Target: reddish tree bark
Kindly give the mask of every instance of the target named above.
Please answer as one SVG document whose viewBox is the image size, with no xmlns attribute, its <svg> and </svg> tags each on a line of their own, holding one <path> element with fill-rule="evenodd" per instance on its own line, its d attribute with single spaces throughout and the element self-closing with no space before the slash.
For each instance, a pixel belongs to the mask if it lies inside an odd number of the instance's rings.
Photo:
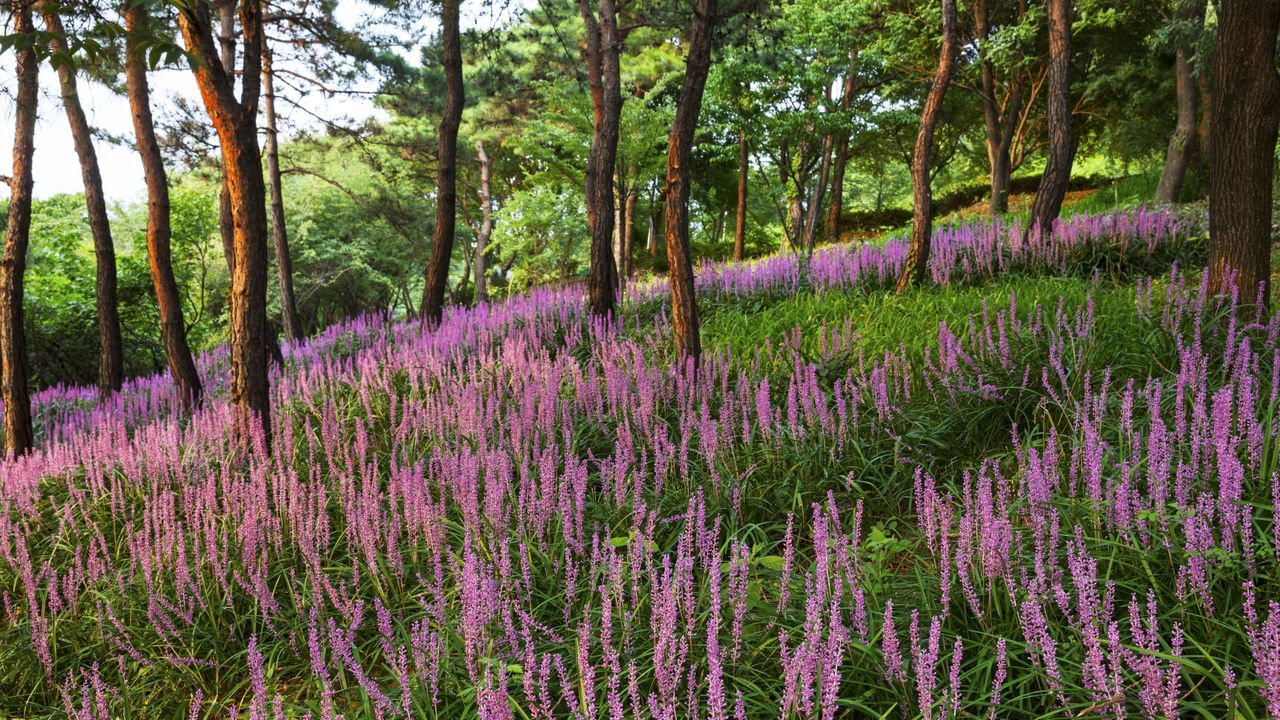
<svg viewBox="0 0 1280 720">
<path fill-rule="evenodd" d="M 578 6 L 586 28 L 586 55 L 593 110 L 593 133 L 585 176 L 585 199 L 591 238 L 589 254 L 588 301 L 591 313 L 599 318 L 611 315 L 614 309 L 618 283 L 614 254 L 612 249 L 615 220 L 613 181 L 622 104 L 619 57 L 622 44 L 617 24 L 617 12 L 614 0 L 598 0 L 599 18 L 591 6 L 591 0 L 578 0 Z"/>
<path fill-rule="evenodd" d="M 716 0 L 697 0 L 689 40 L 685 74 L 669 139 L 666 173 L 665 214 L 665 240 L 668 261 L 674 335 L 677 359 L 697 363 L 701 354 L 700 331 L 695 294 L 693 269 L 689 249 L 689 225 L 688 208 L 691 152 L 711 60 L 712 34 L 715 26 L 717 5 Z"/>
<path fill-rule="evenodd" d="M 219 19 L 219 40 L 220 58 L 225 72 L 229 77 L 234 92 L 236 56 L 235 21 L 237 0 L 215 0 Z M 225 258 L 229 273 L 234 271 L 234 225 L 231 196 L 224 169 L 220 180 L 219 211 L 219 229 Z"/>
<path fill-rule="evenodd" d="M 220 141 L 224 172 L 231 198 L 234 233 L 230 307 L 231 398 L 237 412 L 237 433 L 246 450 L 255 425 L 260 427 L 268 450 L 270 446 L 270 418 L 268 362 L 269 332 L 266 314 L 267 265 L 267 216 L 261 154 L 257 142 L 257 111 L 260 92 L 263 28 L 261 4 L 254 2 L 241 2 L 238 10 L 243 47 L 242 92 L 237 100 L 232 75 L 225 69 L 218 54 L 208 4 L 199 2 L 181 9 L 177 19 L 187 50 L 192 56 L 192 69 L 204 104 Z"/>
<path fill-rule="evenodd" d="M 931 245 L 932 217 L 932 196 L 930 182 L 930 172 L 933 138 L 947 89 L 950 84 L 959 48 L 955 0 L 942 0 L 942 39 L 939 64 L 931 87 L 927 95 L 922 109 L 920 125 L 915 142 L 911 169 L 912 173 L 914 204 L 912 229 L 907 257 L 897 283 L 897 291 L 901 292 L 910 286 L 925 281 Z"/>
<path fill-rule="evenodd" d="M 1211 290 L 1221 293 L 1230 292 L 1233 278 L 1243 303 L 1252 303 L 1256 291 L 1264 307 L 1269 305 L 1273 166 L 1280 118 L 1280 81 L 1276 69 L 1277 34 L 1280 30 L 1280 0 L 1221 0 L 1218 6 L 1218 33 L 1212 60 L 1213 75 L 1209 206 L 1210 246 L 1209 269 Z"/>
<path fill-rule="evenodd" d="M 4 403 L 4 429 L 5 451 L 11 457 L 25 454 L 32 449 L 34 440 L 30 404 L 24 325 L 24 280 L 32 211 L 34 140 L 38 98 L 38 61 L 33 42 L 22 42 L 15 47 L 16 106 L 14 140 L 12 156 L 12 176 L 8 178 L 10 198 L 3 252 L 0 262 L 0 395 Z M 32 39 L 35 32 L 29 0 L 9 0 L 13 34 L 26 39 Z"/>
<path fill-rule="evenodd" d="M 1047 118 L 1049 137 L 1047 162 L 1031 210 L 1030 219 L 1025 231 L 1027 236 L 1035 232 L 1049 233 L 1059 215 L 1068 188 L 1075 151 L 1072 130 L 1070 88 L 1070 53 L 1072 0 L 1048 0 L 1049 52 Z"/>
<path fill-rule="evenodd" d="M 114 247 L 105 200 L 100 169 L 89 123 L 79 99 L 76 71 L 70 60 L 65 30 L 54 5 L 46 0 L 41 0 L 41 11 L 50 35 L 50 47 L 59 78 L 61 98 L 81 168 L 87 214 L 95 249 L 96 275 L 95 295 L 99 336 L 98 384 L 103 396 L 119 391 L 123 380 L 123 350 L 117 296 L 117 274 Z"/>
<path fill-rule="evenodd" d="M 141 0 L 127 0 L 124 6 L 126 29 L 126 55 L 125 70 L 127 90 L 137 146 L 143 166 L 148 198 L 147 243 L 149 265 L 154 287 L 167 363 L 178 394 L 188 406 L 198 403 L 202 395 L 202 386 L 187 340 L 181 300 L 172 267 L 170 246 L 171 232 L 168 182 L 151 112 L 147 70 L 145 33 L 149 32 L 145 3 Z"/>
<path fill-rule="evenodd" d="M 456 186 L 457 140 L 464 100 L 459 20 L 461 0 L 444 0 L 442 4 L 442 64 L 445 72 L 446 92 L 444 112 L 439 128 L 438 175 L 436 202 L 436 221 L 431 256 L 429 262 L 422 304 L 422 316 L 429 324 L 438 325 L 442 319 L 444 297 L 455 238 L 457 195 Z"/>
</svg>

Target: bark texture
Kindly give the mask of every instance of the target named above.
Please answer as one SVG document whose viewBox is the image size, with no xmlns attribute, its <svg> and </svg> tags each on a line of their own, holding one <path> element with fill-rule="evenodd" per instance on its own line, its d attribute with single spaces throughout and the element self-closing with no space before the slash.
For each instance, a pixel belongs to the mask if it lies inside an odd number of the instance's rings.
<svg viewBox="0 0 1280 720">
<path fill-rule="evenodd" d="M 487 275 L 486 254 L 494 223 L 491 188 L 491 165 L 482 141 L 477 138 L 475 145 L 480 171 L 480 187 L 479 194 L 482 216 L 481 224 L 476 234 L 476 243 L 473 264 L 476 303 L 487 301 Z"/>
<path fill-rule="evenodd" d="M 1177 116 L 1175 129 L 1168 146 L 1161 178 L 1156 193 L 1156 202 L 1169 205 L 1178 201 L 1190 161 L 1195 152 L 1198 119 L 1197 112 L 1198 89 L 1195 83 L 1191 61 L 1194 51 L 1193 44 L 1184 40 L 1177 47 L 1175 57 L 1175 69 Z M 1203 21 L 1206 5 L 1205 0 L 1182 0 L 1179 4 L 1179 19 L 1188 22 Z"/>
<path fill-rule="evenodd" d="M 738 132 L 738 171 L 735 220 L 734 243 L 732 259 L 736 262 L 743 261 L 745 254 L 745 244 L 748 192 L 749 150 L 745 129 L 740 128 Z"/>
<path fill-rule="evenodd" d="M 127 0 L 124 9 L 126 28 L 126 57 L 125 70 L 127 90 L 137 146 L 143 166 L 148 197 L 147 244 L 149 266 L 155 292 L 167 364 L 178 394 L 189 407 L 200 402 L 203 389 L 187 340 L 181 300 L 171 262 L 171 239 L 170 206 L 167 176 L 151 113 L 144 34 L 149 32 L 145 5 L 139 0 Z"/>
<path fill-rule="evenodd" d="M 1049 54 L 1047 111 L 1047 123 L 1049 136 L 1047 162 L 1034 201 L 1025 234 L 1052 232 L 1053 224 L 1058 217 L 1068 188 L 1075 151 L 1072 127 L 1070 89 L 1070 56 L 1072 0 L 1048 0 Z"/>
<path fill-rule="evenodd" d="M 457 155 L 457 139 L 464 101 L 464 95 L 460 41 L 460 0 L 444 0 L 442 6 L 442 64 L 445 73 L 446 87 L 445 107 L 439 129 L 438 168 L 436 202 L 436 221 L 432 250 L 428 266 L 422 305 L 422 316 L 429 324 L 438 325 L 442 319 L 444 298 L 455 238 L 457 199 L 456 179 Z"/>
<path fill-rule="evenodd" d="M 279 156 L 277 118 L 275 110 L 274 79 L 271 50 L 265 41 L 263 47 L 262 72 L 264 117 L 266 124 L 266 148 L 273 237 L 276 259 L 282 329 L 288 342 L 295 343 L 304 337 L 299 317 L 293 283 L 293 274 L 284 207 Z"/>
<path fill-rule="evenodd" d="M 615 220 L 613 179 L 616 160 L 622 102 L 619 59 L 621 40 L 617 24 L 617 10 L 614 0 L 598 0 L 599 18 L 591 5 L 591 0 L 578 0 L 578 6 L 586 28 L 586 55 L 593 110 L 593 133 L 585 176 L 585 193 L 588 223 L 591 235 L 589 255 L 588 300 L 591 313 L 598 317 L 609 317 L 614 310 L 618 281 L 615 259 L 612 248 Z"/>
<path fill-rule="evenodd" d="M 30 230 L 33 187 L 34 140 L 38 98 L 38 59 L 32 43 L 24 43 L 14 48 L 16 89 L 15 96 L 15 123 L 8 217 L 0 266 L 0 392 L 4 405 L 4 437 L 6 454 L 11 457 L 23 455 L 32 449 L 34 440 L 31 416 L 24 324 L 24 279 Z M 29 0 L 9 0 L 13 35 L 31 39 L 35 32 Z"/>
<path fill-rule="evenodd" d="M 1011 150 L 1022 104 L 1023 84 L 1026 76 L 1021 70 L 1016 71 L 1010 84 L 1003 108 L 998 101 L 994 64 L 988 59 L 983 59 L 981 66 L 981 94 L 983 103 L 987 150 L 990 169 L 990 184 L 989 213 L 993 218 L 1008 211 L 1009 186 L 1012 170 Z M 977 39 L 983 51 L 990 37 L 991 21 L 987 0 L 975 0 L 973 6 Z M 1019 2 L 1019 19 L 1025 14 L 1026 7 L 1025 2 Z"/>
<path fill-rule="evenodd" d="M 123 380 L 123 349 L 117 295 L 117 272 L 114 247 L 103 189 L 101 173 L 89 123 L 79 98 L 77 76 L 74 66 L 70 63 L 69 50 L 63 25 L 54 3 L 41 0 L 41 11 L 50 37 L 50 49 L 55 61 L 59 81 L 61 98 L 80 165 L 88 219 L 95 249 L 96 272 L 95 294 L 99 340 L 98 387 L 103 396 L 119 391 Z"/>
<path fill-rule="evenodd" d="M 1212 62 L 1213 75 L 1209 205 L 1210 249 L 1209 265 L 1211 290 L 1221 293 L 1231 292 L 1233 280 L 1244 303 L 1251 303 L 1255 297 L 1265 306 L 1269 305 L 1271 231 L 1274 160 L 1280 116 L 1280 81 L 1276 69 L 1277 34 L 1280 30 L 1280 0 L 1221 0 L 1218 6 L 1218 32 Z"/>
<path fill-rule="evenodd" d="M 915 142 L 911 168 L 912 172 L 914 205 L 912 229 L 907 257 L 897 283 L 897 291 L 901 292 L 910 286 L 922 282 L 926 277 L 931 244 L 932 220 L 932 198 L 930 177 L 933 137 L 941 112 L 945 94 L 951 82 L 959 47 L 956 11 L 956 0 L 942 0 L 942 41 L 938 68 L 922 109 L 920 125 Z"/>
<path fill-rule="evenodd" d="M 192 68 L 201 97 L 220 141 L 225 178 L 232 201 L 233 236 L 230 309 L 231 398 L 237 413 L 237 436 L 246 450 L 256 428 L 260 430 L 268 451 L 270 447 L 270 421 L 268 364 L 270 337 L 266 313 L 267 263 L 267 215 L 261 153 L 257 141 L 257 113 L 260 89 L 263 30 L 262 6 L 254 1 L 239 4 L 239 23 L 243 45 L 242 90 L 239 98 L 235 97 L 233 77 L 223 66 L 214 39 L 209 7 L 201 2 L 181 10 L 177 19 L 188 52 L 193 56 Z"/>
<path fill-rule="evenodd" d="M 691 152 L 711 60 L 712 33 L 716 22 L 717 0 L 696 0 L 686 60 L 686 70 L 669 139 L 666 172 L 665 213 L 665 242 L 668 261 L 674 338 L 678 361 L 697 363 L 701 353 L 700 330 L 696 301 L 692 261 L 689 251 L 689 223 L 688 210 Z"/>
</svg>

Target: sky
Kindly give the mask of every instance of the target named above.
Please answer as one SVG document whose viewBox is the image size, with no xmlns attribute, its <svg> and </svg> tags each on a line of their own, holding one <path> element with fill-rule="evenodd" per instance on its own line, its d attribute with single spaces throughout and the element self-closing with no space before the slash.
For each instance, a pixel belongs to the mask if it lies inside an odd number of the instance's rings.
<svg viewBox="0 0 1280 720">
<path fill-rule="evenodd" d="M 81 77 L 79 83 L 81 100 L 91 125 L 102 134 L 124 139 L 128 144 L 114 144 L 98 138 L 95 144 L 104 182 L 104 190 L 109 202 L 141 201 L 145 193 L 142 165 L 132 145 L 133 132 L 127 99 Z M 46 64 L 42 66 L 35 146 L 34 180 L 36 197 L 43 198 L 62 193 L 76 193 L 82 190 L 79 163 L 58 94 L 58 83 L 55 71 Z M 159 121 L 176 96 L 184 96 L 200 108 L 199 96 L 191 72 L 184 67 L 157 71 L 150 74 L 153 108 Z M 346 96 L 332 99 L 317 94 L 306 99 L 307 110 L 327 118 L 345 117 L 364 118 L 377 111 L 367 98 Z M 11 94 L 0 93 L 0 175 L 10 175 L 14 127 L 14 107 Z M 343 0 L 337 12 L 338 20 L 349 27 L 366 20 L 359 0 Z M 287 103 L 277 102 L 281 132 L 287 135 L 291 127 L 314 127 L 315 121 L 301 117 L 291 118 Z M 12 53 L 0 54 L 0 87 L 13 88 L 16 84 Z M 0 199 L 8 195 L 8 187 L 0 183 Z"/>
</svg>

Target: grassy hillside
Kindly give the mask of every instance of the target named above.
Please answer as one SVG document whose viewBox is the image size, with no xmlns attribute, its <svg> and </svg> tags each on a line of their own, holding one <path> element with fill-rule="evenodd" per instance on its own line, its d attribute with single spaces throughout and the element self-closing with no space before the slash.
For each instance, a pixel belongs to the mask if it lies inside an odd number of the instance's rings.
<svg viewBox="0 0 1280 720">
<path fill-rule="evenodd" d="M 824 248 L 806 273 L 786 254 L 745 266 L 705 265 L 698 274 L 708 355 L 697 370 L 672 366 L 662 284 L 633 287 L 620 325 L 591 324 L 575 290 L 541 291 L 502 304 L 455 310 L 438 330 L 368 318 L 346 323 L 292 350 L 274 379 L 276 455 L 233 456 L 221 353 L 200 359 L 213 396 L 193 417 L 181 417 L 164 378 L 136 382 L 109 408 L 79 390 L 48 391 L 38 400 L 44 450 L 0 470 L 0 716 L 104 718 L 215 716 L 346 718 L 1052 717 L 1100 712 L 1146 717 L 1263 717 L 1280 706 L 1280 606 L 1275 605 L 1274 418 L 1279 324 L 1206 298 L 1191 268 L 1203 262 L 1204 238 L 1195 216 L 1148 211 L 1076 217 L 1052 237 L 1024 242 L 1018 227 L 966 224 L 939 230 L 929 286 L 900 297 L 887 290 L 905 251 L 900 239 Z"/>
</svg>

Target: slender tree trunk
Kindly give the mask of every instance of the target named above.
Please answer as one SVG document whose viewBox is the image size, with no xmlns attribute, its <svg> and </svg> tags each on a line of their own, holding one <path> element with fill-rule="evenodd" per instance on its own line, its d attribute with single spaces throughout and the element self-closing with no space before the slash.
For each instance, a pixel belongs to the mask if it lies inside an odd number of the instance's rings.
<svg viewBox="0 0 1280 720">
<path fill-rule="evenodd" d="M 1188 165 L 1195 151 L 1197 120 L 1196 104 L 1198 92 L 1194 81 L 1191 60 L 1194 49 L 1190 42 L 1180 42 L 1176 51 L 1175 66 L 1177 109 L 1177 118 L 1175 130 L 1170 140 L 1161 179 L 1156 192 L 1157 203 L 1170 204 L 1178 201 Z M 1205 0 L 1181 0 L 1179 16 L 1181 20 L 1192 22 L 1203 21 L 1206 5 Z"/>
<path fill-rule="evenodd" d="M 268 362 L 270 335 L 266 311 L 267 269 L 267 213 L 261 154 L 257 142 L 257 109 L 261 85 L 262 44 L 264 40 L 262 6 L 254 2 L 241 2 L 239 17 L 244 49 L 241 98 L 236 99 L 232 78 L 219 60 L 207 6 L 184 7 L 179 13 L 179 26 L 188 52 L 192 55 L 192 69 L 204 104 L 220 141 L 225 178 L 232 198 L 234 236 L 230 302 L 230 352 L 231 400 L 236 407 L 237 433 L 243 449 L 248 449 L 255 426 L 259 427 L 269 452 L 271 435 Z"/>
<path fill-rule="evenodd" d="M 1273 176 L 1278 127 L 1280 123 L 1280 80 L 1276 71 L 1277 34 L 1280 30 L 1280 0 L 1221 0 L 1218 5 L 1218 33 L 1212 60 L 1213 75 L 1209 209 L 1210 249 L 1209 266 L 1211 290 L 1222 294 L 1230 291 L 1233 280 L 1243 304 L 1250 304 L 1256 295 L 1264 306 L 1269 306 Z"/>
<path fill-rule="evenodd" d="M 438 176 L 436 204 L 436 223 L 422 304 L 422 317 L 431 325 L 437 325 L 442 321 L 444 296 L 452 255 L 455 236 L 457 195 L 456 186 L 457 140 L 464 100 L 459 20 L 461 0 L 443 0 L 441 17 L 442 29 L 442 64 L 445 72 L 446 94 L 444 113 L 439 127 Z"/>
<path fill-rule="evenodd" d="M 1049 50 L 1047 121 L 1049 135 L 1048 158 L 1031 211 L 1030 219 L 1025 231 L 1027 237 L 1036 232 L 1051 233 L 1054 221 L 1058 218 L 1068 187 L 1076 146 L 1073 140 L 1070 91 L 1070 52 L 1072 0 L 1048 0 Z"/>
<path fill-rule="evenodd" d="M 690 360 L 696 364 L 701 354 L 700 332 L 694 285 L 694 274 L 689 249 L 689 225 L 688 208 L 691 152 L 711 60 L 712 35 L 716 20 L 716 0 L 697 0 L 694 11 L 684 78 L 669 139 L 666 174 L 665 230 L 676 354 L 678 361 Z"/>
<path fill-rule="evenodd" d="M 833 152 L 834 134 L 828 133 L 824 138 L 822 150 L 822 157 L 817 182 L 810 203 L 805 224 L 803 244 L 807 262 L 812 256 L 816 245 L 817 229 L 822 213 L 821 211 L 829 179 Z"/>
<path fill-rule="evenodd" d="M 24 321 L 24 278 L 32 212 L 34 139 L 37 114 L 39 63 L 33 44 L 35 32 L 30 4 L 27 0 L 10 0 L 11 31 L 25 41 L 13 49 L 15 57 L 16 96 L 14 140 L 12 156 L 12 175 L 9 179 L 10 199 L 2 257 L 0 261 L 0 395 L 3 399 L 5 452 L 12 458 L 31 451 L 34 442 L 29 393 Z"/>
<path fill-rule="evenodd" d="M 988 59 L 983 59 L 981 66 L 981 82 L 987 150 L 990 169 L 990 185 L 989 214 L 993 218 L 1008 211 L 1008 198 L 1012 167 L 1010 153 L 1015 127 L 1015 120 L 1021 106 L 1022 72 L 1016 70 L 1003 113 L 997 102 L 994 64 Z M 974 0 L 975 29 L 979 45 L 984 50 L 989 38 L 990 18 L 986 0 Z M 1025 11 L 1025 3 L 1020 3 L 1019 18 Z"/>
<path fill-rule="evenodd" d="M 480 187 L 479 196 L 482 214 L 482 221 L 477 235 L 473 264 L 476 303 L 487 301 L 486 251 L 493 228 L 492 198 L 491 191 L 491 166 L 482 141 L 478 139 L 474 142 L 480 169 Z"/>
<path fill-rule="evenodd" d="M 646 245 L 646 249 L 651 257 L 657 257 L 658 253 L 658 216 L 656 212 L 651 211 L 648 218 Z"/>
<path fill-rule="evenodd" d="M 850 130 L 846 129 L 838 133 L 832 172 L 831 189 L 825 232 L 829 242 L 839 242 L 841 234 L 841 223 L 843 208 L 844 185 L 847 168 L 851 135 Z M 858 47 L 850 51 L 849 68 L 844 81 L 841 105 L 842 109 L 847 115 L 852 108 L 854 97 L 858 90 L 856 78 Z"/>
<path fill-rule="evenodd" d="M 96 271 L 95 295 L 99 335 L 98 386 L 104 396 L 119 391 L 123 380 L 123 350 L 117 296 L 117 274 L 114 247 L 104 195 L 101 174 L 89 123 L 79 99 L 75 68 L 67 62 L 59 62 L 57 66 L 62 101 L 80 164 L 88 218 L 95 249 Z M 48 30 L 51 34 L 50 49 L 55 56 L 67 57 L 69 52 L 63 25 L 55 7 L 47 0 L 41 0 L 41 10 Z"/>
<path fill-rule="evenodd" d="M 178 395 L 189 407 L 197 404 L 202 396 L 202 385 L 188 344 L 181 300 L 171 262 L 171 231 L 168 180 L 152 117 L 147 73 L 146 36 L 149 32 L 146 6 L 143 0 L 125 0 L 124 11 L 127 32 L 125 73 L 127 88 L 137 146 L 143 166 L 148 198 L 147 243 L 149 265 L 156 297 L 167 364 Z"/>
<path fill-rule="evenodd" d="M 285 337 L 291 344 L 299 341 L 303 335 L 294 292 L 291 254 L 289 248 L 283 198 L 279 158 L 277 118 L 274 103 L 274 77 L 272 63 L 272 52 L 264 40 L 262 66 L 263 100 L 266 129 L 266 147 L 272 226 L 280 297 L 281 321 Z"/>
<path fill-rule="evenodd" d="M 625 291 L 626 276 L 624 250 L 625 200 L 627 192 L 624 181 L 618 176 L 614 196 L 615 205 L 614 212 L 614 226 L 612 252 L 617 280 L 618 291 Z"/>
<path fill-rule="evenodd" d="M 591 313 L 599 317 L 609 316 L 613 313 L 618 280 L 611 247 L 614 231 L 614 196 L 612 183 L 616 158 L 622 102 L 619 57 L 621 46 L 614 0 L 599 0 L 599 19 L 592 8 L 590 0 L 578 0 L 578 6 L 586 27 L 586 53 L 594 119 L 593 134 L 585 176 L 585 192 L 587 213 L 591 236 L 589 256 L 588 299 Z"/>
<path fill-rule="evenodd" d="M 738 174 L 736 204 L 734 244 L 732 259 L 736 262 L 743 261 L 745 254 L 745 243 L 747 212 L 749 160 L 749 148 L 745 128 L 739 128 L 738 135 Z"/>
<path fill-rule="evenodd" d="M 920 125 L 915 142 L 911 169 L 913 182 L 914 209 L 912 229 L 907 257 L 897 283 L 897 291 L 902 292 L 911 285 L 923 282 L 926 278 L 931 245 L 932 219 L 932 198 L 930 180 L 931 157 L 934 132 L 941 113 L 943 101 L 953 73 L 959 47 L 955 0 L 942 0 L 942 41 L 938 69 L 922 109 Z"/>
<path fill-rule="evenodd" d="M 632 271 L 632 264 L 635 214 L 638 192 L 634 183 L 627 195 L 624 207 L 623 236 L 623 263 L 621 275 L 623 279 L 629 278 Z"/>
<path fill-rule="evenodd" d="M 1210 77 L 1211 71 L 1197 73 L 1195 77 L 1199 99 L 1200 113 L 1196 128 L 1197 138 L 1196 148 L 1198 156 L 1206 162 L 1211 155 L 1210 139 L 1210 129 L 1212 122 L 1212 82 Z"/>
<path fill-rule="evenodd" d="M 220 59 L 231 86 L 231 90 L 234 94 L 236 47 L 235 30 L 236 0 L 217 0 L 217 8 L 219 15 L 219 35 Z M 219 201 L 219 230 L 225 258 L 229 273 L 234 273 L 234 225 L 231 194 L 226 178 L 225 168 L 222 174 Z"/>
</svg>

